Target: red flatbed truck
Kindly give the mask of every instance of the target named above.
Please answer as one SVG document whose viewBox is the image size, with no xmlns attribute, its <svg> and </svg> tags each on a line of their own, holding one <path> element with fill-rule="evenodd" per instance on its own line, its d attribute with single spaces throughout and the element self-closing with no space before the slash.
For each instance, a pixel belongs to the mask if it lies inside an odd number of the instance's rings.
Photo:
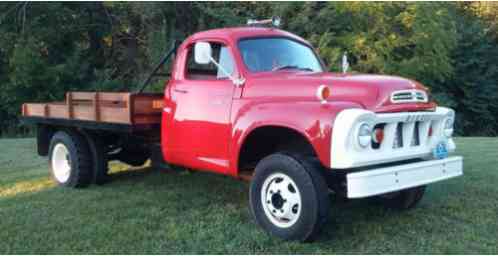
<svg viewBox="0 0 498 256">
<path fill-rule="evenodd" d="M 169 81 L 165 84 L 164 94 L 88 92 L 69 92 L 62 103 L 23 104 L 23 121 L 38 125 L 38 154 L 49 157 L 50 173 L 59 185 L 73 187 L 83 187 L 92 183 L 103 183 L 108 179 L 107 164 L 109 160 L 119 160 L 132 165 L 143 165 L 159 147 L 161 162 L 250 180 L 250 206 L 256 222 L 268 232 L 284 239 L 305 241 L 314 238 L 329 216 L 329 191 L 351 198 L 377 197 L 388 206 L 403 209 L 413 208 L 421 199 L 427 184 L 462 175 L 462 157 L 447 155 L 455 149 L 453 138 L 454 111 L 437 105 L 430 97 L 427 88 L 417 82 L 400 77 L 328 72 L 310 44 L 300 37 L 273 27 L 250 26 L 203 31 L 191 36 L 172 52 L 176 55 Z"/>
</svg>

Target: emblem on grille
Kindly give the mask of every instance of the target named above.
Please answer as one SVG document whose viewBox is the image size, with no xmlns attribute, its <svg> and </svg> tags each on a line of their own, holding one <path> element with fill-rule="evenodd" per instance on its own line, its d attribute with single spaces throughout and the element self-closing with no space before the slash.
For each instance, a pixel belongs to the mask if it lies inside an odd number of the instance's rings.
<svg viewBox="0 0 498 256">
<path fill-rule="evenodd" d="M 407 115 L 406 118 L 405 122 L 422 122 L 428 120 L 428 117 L 425 115 Z"/>
</svg>

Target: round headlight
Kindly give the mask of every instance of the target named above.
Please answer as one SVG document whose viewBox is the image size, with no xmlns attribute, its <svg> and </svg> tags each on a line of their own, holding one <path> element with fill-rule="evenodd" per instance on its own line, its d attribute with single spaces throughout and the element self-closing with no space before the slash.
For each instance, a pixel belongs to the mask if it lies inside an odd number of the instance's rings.
<svg viewBox="0 0 498 256">
<path fill-rule="evenodd" d="M 372 130 L 369 124 L 365 123 L 364 123 L 360 125 L 358 131 L 358 144 L 362 147 L 364 148 L 370 145 L 371 141 L 371 138 Z"/>
<path fill-rule="evenodd" d="M 451 137 L 453 133 L 454 129 L 453 127 L 454 123 L 454 119 L 450 117 L 445 120 L 444 127 L 444 135 L 447 137 Z"/>
</svg>

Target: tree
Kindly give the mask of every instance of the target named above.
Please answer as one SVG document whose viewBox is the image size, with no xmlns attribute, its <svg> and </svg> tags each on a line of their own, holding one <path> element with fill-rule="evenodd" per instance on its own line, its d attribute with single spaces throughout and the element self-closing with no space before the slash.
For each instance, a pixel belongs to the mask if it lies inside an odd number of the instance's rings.
<svg viewBox="0 0 498 256">
<path fill-rule="evenodd" d="M 458 45 L 451 54 L 455 72 L 451 79 L 438 91 L 438 93 L 447 95 L 446 102 L 455 108 L 457 113 L 457 127 L 460 134 L 465 134 L 494 136 L 498 135 L 498 47 L 493 34 L 487 29 L 488 25 L 479 18 L 475 6 L 463 4 L 458 8 L 456 18 L 457 23 Z"/>
<path fill-rule="evenodd" d="M 28 101 L 46 101 L 61 100 L 66 90 L 88 90 L 113 91 L 136 90 L 151 68 L 171 46 L 174 39 L 183 40 L 194 32 L 214 28 L 244 25 L 248 18 L 264 18 L 279 14 L 283 19 L 283 28 L 301 36 L 314 44 L 321 57 L 328 63 L 330 71 L 340 71 L 341 56 L 347 51 L 353 72 L 376 73 L 404 76 L 421 82 L 432 90 L 432 94 L 441 104 L 457 108 L 457 133 L 467 135 L 496 135 L 498 130 L 497 83 L 498 11 L 496 3 L 480 2 L 467 3 L 343 2 L 190 2 L 186 3 L 104 2 L 60 3 L 17 2 L 13 3 L 0 3 L 0 109 L 0 135 L 9 127 L 17 127 L 21 103 Z M 164 79 L 154 79 L 150 90 L 159 91 L 163 89 Z M 172 63 L 167 63 L 163 69 L 168 70 Z"/>
</svg>

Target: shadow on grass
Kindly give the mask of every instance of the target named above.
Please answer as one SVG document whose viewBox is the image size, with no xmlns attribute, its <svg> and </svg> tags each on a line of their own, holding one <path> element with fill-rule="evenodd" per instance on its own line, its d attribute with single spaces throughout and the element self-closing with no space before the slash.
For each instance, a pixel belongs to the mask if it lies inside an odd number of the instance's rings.
<svg viewBox="0 0 498 256">
<path fill-rule="evenodd" d="M 166 172 L 162 170 L 158 170 L 151 167 L 134 167 L 136 168 L 132 168 L 113 173 L 110 174 L 110 180 L 108 183 L 122 182 L 126 182 L 132 180 L 143 180 L 147 178 L 148 176 L 152 175 L 156 172 Z"/>
</svg>

